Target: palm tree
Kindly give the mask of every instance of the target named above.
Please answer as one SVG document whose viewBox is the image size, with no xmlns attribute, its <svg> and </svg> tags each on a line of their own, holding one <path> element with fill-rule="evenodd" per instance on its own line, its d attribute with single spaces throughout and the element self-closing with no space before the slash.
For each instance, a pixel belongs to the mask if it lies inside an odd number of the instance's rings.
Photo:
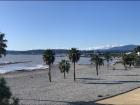
<svg viewBox="0 0 140 105">
<path fill-rule="evenodd" d="M 6 80 L 2 77 L 0 79 L 0 105 L 19 105 L 19 99 L 14 97 L 11 99 L 12 94 L 10 89 L 7 85 L 7 84 Z M 7 43 L 6 45 L 7 40 L 5 38 L 4 40 L 5 34 L 0 32 L 0 59 L 3 55 L 6 56 L 6 51 Z M 12 104 L 11 102 L 12 100 Z"/>
<path fill-rule="evenodd" d="M 45 63 L 49 66 L 48 77 L 49 75 L 49 80 L 51 83 L 51 65 L 54 63 L 55 59 L 55 54 L 52 50 L 48 49 L 44 52 L 43 57 L 43 59 Z"/>
<path fill-rule="evenodd" d="M 100 57 L 99 58 L 99 67 L 102 66 L 104 66 L 104 59 Z"/>
<path fill-rule="evenodd" d="M 125 70 L 127 70 L 127 65 L 126 67 L 127 63 L 127 55 L 126 54 L 122 54 L 122 62 L 124 66 Z"/>
<path fill-rule="evenodd" d="M 7 84 L 6 80 L 4 78 L 0 78 L 0 105 L 19 105 L 19 99 L 15 97 L 12 96 L 12 93 L 8 85 Z"/>
<path fill-rule="evenodd" d="M 135 67 L 140 67 L 140 56 L 136 56 L 135 65 Z"/>
<path fill-rule="evenodd" d="M 103 64 L 103 61 L 99 56 L 98 54 L 93 54 L 91 58 L 91 62 L 93 62 L 94 63 L 96 67 L 96 72 L 98 77 L 99 64 L 100 66 L 102 62 Z"/>
<path fill-rule="evenodd" d="M 7 40 L 5 38 L 4 40 L 5 34 L 0 32 L 0 58 L 1 58 L 3 54 L 5 57 L 6 53 L 6 49 L 4 49 L 8 46 L 6 44 Z"/>
<path fill-rule="evenodd" d="M 0 105 L 9 105 L 9 99 L 11 98 L 12 94 L 9 87 L 8 87 L 5 79 L 4 78 L 0 78 Z"/>
<path fill-rule="evenodd" d="M 134 52 L 137 52 L 135 53 L 140 52 L 140 46 L 138 46 L 134 49 Z"/>
<path fill-rule="evenodd" d="M 69 58 L 74 65 L 74 82 L 76 77 L 75 70 L 75 64 L 79 61 L 81 53 L 80 55 L 80 51 L 75 48 L 71 48 L 69 51 Z"/>
<path fill-rule="evenodd" d="M 125 68 L 126 69 L 127 69 L 126 65 L 129 65 L 130 69 L 132 65 L 134 66 L 137 60 L 137 55 L 134 53 L 132 53 L 130 54 L 126 55 L 128 54 L 123 54 L 122 59 L 123 64 Z"/>
<path fill-rule="evenodd" d="M 66 60 L 62 60 L 59 64 L 59 68 L 62 74 L 63 72 L 64 74 L 64 80 L 66 78 L 65 75 L 66 71 L 68 73 L 70 69 L 70 63 Z"/>
<path fill-rule="evenodd" d="M 112 61 L 112 58 L 109 53 L 106 53 L 104 56 L 104 57 L 107 62 L 107 68 L 109 68 L 109 63 L 111 59 Z"/>
</svg>

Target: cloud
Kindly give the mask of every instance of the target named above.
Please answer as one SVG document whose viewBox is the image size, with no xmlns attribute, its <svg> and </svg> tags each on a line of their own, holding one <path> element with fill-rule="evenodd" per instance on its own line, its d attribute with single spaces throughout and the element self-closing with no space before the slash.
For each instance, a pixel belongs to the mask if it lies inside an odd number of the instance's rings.
<svg viewBox="0 0 140 105">
<path fill-rule="evenodd" d="M 109 45 L 110 44 L 106 45 L 103 45 L 90 47 L 86 48 L 82 48 L 81 50 L 92 50 L 105 49 L 109 49 L 110 48 L 122 46 L 122 45 L 115 44 Z"/>
</svg>

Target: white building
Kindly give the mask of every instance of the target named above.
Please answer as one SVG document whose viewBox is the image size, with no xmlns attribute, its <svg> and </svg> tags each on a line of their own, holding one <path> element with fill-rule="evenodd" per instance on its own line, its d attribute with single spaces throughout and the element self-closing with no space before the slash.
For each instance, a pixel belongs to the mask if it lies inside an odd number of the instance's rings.
<svg viewBox="0 0 140 105">
<path fill-rule="evenodd" d="M 137 55 L 140 56 L 140 52 L 137 52 Z"/>
</svg>

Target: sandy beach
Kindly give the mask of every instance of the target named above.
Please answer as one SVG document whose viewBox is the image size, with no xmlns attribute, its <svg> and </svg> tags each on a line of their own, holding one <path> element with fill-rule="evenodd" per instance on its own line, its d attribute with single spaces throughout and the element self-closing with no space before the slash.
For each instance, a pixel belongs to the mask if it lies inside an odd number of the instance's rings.
<svg viewBox="0 0 140 105">
<path fill-rule="evenodd" d="M 110 67 L 108 70 L 106 66 L 100 68 L 99 72 L 99 76 L 96 76 L 96 71 L 94 66 L 92 65 L 76 65 L 76 78 L 77 78 L 75 82 L 73 80 L 73 68 L 72 66 L 70 72 L 66 75 L 66 79 L 63 79 L 63 74 L 61 74 L 59 68 L 58 70 L 58 65 L 54 65 L 52 68 L 52 83 L 49 82 L 47 72 L 49 70 L 37 70 L 28 72 L 26 71 L 20 71 L 9 73 L 3 75 L 6 79 L 13 93 L 13 95 L 19 98 L 21 104 L 30 105 L 94 105 L 96 100 L 102 99 L 103 98 L 108 97 L 127 91 L 135 88 L 140 86 L 140 72 L 139 68 L 134 68 L 130 70 L 124 70 L 124 67 L 119 64 L 115 66 L 116 70 L 111 69 L 114 67 Z"/>
</svg>

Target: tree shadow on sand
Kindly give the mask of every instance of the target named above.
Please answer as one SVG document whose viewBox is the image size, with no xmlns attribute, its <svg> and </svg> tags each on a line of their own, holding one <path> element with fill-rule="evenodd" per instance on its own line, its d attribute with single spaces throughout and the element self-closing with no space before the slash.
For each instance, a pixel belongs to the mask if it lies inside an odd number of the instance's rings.
<svg viewBox="0 0 140 105">
<path fill-rule="evenodd" d="M 129 68 L 128 70 L 124 69 L 118 69 L 114 68 L 116 69 L 111 68 L 113 69 L 107 69 L 110 70 L 116 71 L 114 70 L 119 71 L 129 71 Z"/>
<path fill-rule="evenodd" d="M 123 84 L 123 82 L 120 81 L 96 81 L 96 80 L 104 80 L 104 79 L 100 79 L 100 78 L 77 78 L 77 80 L 82 80 L 82 81 L 79 81 L 80 83 L 83 83 L 83 84 L 101 84 L 101 85 L 113 85 L 113 84 Z M 95 81 L 92 81 L 92 80 L 95 80 Z M 91 81 L 90 80 L 91 80 Z"/>
<path fill-rule="evenodd" d="M 118 81 L 116 82 L 125 83 L 140 83 L 140 81 Z"/>
<path fill-rule="evenodd" d="M 27 100 L 41 102 L 41 101 L 45 102 L 43 101 L 47 102 L 51 102 L 60 103 L 65 103 L 67 105 L 106 105 L 104 104 L 99 104 L 94 102 L 96 101 L 87 101 L 89 102 L 81 101 L 72 102 L 66 101 L 61 101 L 49 100 L 45 100 L 31 99 L 19 99 L 22 100 L 26 101 Z M 23 103 L 22 105 L 24 105 Z"/>
<path fill-rule="evenodd" d="M 104 79 L 96 78 L 77 78 L 75 79 L 82 80 L 102 80 Z"/>
<path fill-rule="evenodd" d="M 140 83 L 140 81 L 131 81 L 127 80 L 129 81 L 125 80 L 127 81 L 117 81 L 105 82 L 91 82 L 85 81 L 87 82 L 83 82 L 81 83 L 88 84 L 95 84 L 108 85 L 118 85 L 116 84 L 120 85 L 118 84 L 131 83 Z"/>
<path fill-rule="evenodd" d="M 116 84 L 120 85 L 118 84 L 131 83 L 140 83 L 140 81 L 135 80 L 137 81 L 131 81 L 128 80 L 124 81 L 94 81 L 96 82 L 92 81 L 94 82 L 90 81 L 82 81 L 79 83 L 88 84 L 94 84 L 107 85 L 118 85 Z"/>
<path fill-rule="evenodd" d="M 133 74 L 131 75 L 127 74 L 129 75 L 113 75 L 116 76 L 140 76 L 140 75 L 136 75 L 138 74 L 134 75 Z"/>
<path fill-rule="evenodd" d="M 87 82 L 83 84 L 94 84 L 107 85 L 118 85 L 116 84 L 120 85 L 118 84 L 124 84 L 120 82 Z"/>
<path fill-rule="evenodd" d="M 94 102 L 96 101 L 83 102 L 85 101 L 80 101 L 78 102 L 69 102 L 69 104 L 67 105 L 106 105 L 104 104 L 99 104 Z"/>
</svg>

